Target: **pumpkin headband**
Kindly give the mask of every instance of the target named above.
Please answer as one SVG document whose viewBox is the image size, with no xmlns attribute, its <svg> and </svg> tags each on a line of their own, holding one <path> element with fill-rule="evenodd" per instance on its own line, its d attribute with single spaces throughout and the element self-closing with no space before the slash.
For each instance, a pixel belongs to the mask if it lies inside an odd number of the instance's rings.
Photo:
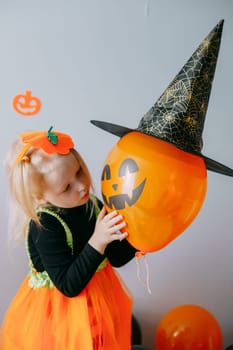
<svg viewBox="0 0 233 350">
<path fill-rule="evenodd" d="M 30 147 L 39 148 L 49 154 L 53 154 L 55 153 L 63 155 L 67 155 L 74 146 L 74 144 L 70 136 L 66 134 L 52 130 L 53 127 L 51 126 L 48 131 L 42 131 L 26 132 L 19 135 L 23 143 L 25 144 L 22 149 L 18 155 L 16 159 L 17 164 L 21 162 L 21 161 L 28 162 L 31 160 L 26 154 Z"/>
</svg>

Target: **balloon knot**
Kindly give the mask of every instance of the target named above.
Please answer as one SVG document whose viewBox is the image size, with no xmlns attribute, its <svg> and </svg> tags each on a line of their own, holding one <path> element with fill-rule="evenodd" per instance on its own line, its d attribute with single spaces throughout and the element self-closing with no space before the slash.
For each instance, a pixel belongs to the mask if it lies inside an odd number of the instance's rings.
<svg viewBox="0 0 233 350">
<path fill-rule="evenodd" d="M 145 256 L 146 253 L 142 251 L 137 251 L 135 254 L 136 259 L 137 258 L 142 258 L 140 257 Z"/>
</svg>

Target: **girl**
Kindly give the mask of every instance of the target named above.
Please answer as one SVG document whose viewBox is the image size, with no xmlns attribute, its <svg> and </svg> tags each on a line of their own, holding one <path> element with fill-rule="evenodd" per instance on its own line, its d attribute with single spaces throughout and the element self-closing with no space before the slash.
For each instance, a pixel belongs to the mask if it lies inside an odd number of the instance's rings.
<svg viewBox="0 0 233 350">
<path fill-rule="evenodd" d="M 73 140 L 68 135 L 52 131 L 52 126 L 47 132 L 43 131 L 23 133 L 10 149 L 7 164 L 10 192 L 12 197 L 18 205 L 18 218 L 22 218 L 22 211 L 26 228 L 22 231 L 26 238 L 26 244 L 30 266 L 30 273 L 23 282 L 4 318 L 0 336 L 0 350 L 7 350 L 124 350 L 129 350 L 131 341 L 132 299 L 112 266 L 119 267 L 125 264 L 135 256 L 136 251 L 125 239 L 128 233 L 119 231 L 127 225 L 121 216 L 115 211 L 107 214 L 100 201 L 90 193 L 92 186 L 90 174 L 82 158 L 74 148 Z M 12 229 L 19 229 L 19 220 Z"/>
</svg>

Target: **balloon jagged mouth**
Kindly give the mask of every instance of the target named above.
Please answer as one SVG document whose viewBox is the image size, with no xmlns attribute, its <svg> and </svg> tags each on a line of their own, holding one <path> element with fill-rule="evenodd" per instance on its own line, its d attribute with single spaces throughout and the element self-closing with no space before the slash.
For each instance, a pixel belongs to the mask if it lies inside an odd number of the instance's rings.
<svg viewBox="0 0 233 350">
<path fill-rule="evenodd" d="M 119 210 L 121 209 L 125 209 L 126 204 L 128 204 L 128 206 L 131 206 L 135 204 L 141 195 L 143 191 L 146 181 L 146 179 L 144 179 L 143 182 L 132 191 L 132 197 L 131 197 L 127 194 L 122 194 L 110 196 L 109 199 L 102 193 L 103 200 L 106 205 L 111 209 L 115 208 L 115 209 Z"/>
</svg>

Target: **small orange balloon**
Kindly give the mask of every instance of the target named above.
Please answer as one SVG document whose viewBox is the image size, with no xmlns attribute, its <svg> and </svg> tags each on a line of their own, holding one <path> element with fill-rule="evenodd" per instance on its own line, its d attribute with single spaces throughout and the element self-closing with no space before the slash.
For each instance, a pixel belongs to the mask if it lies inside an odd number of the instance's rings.
<svg viewBox="0 0 233 350">
<path fill-rule="evenodd" d="M 156 350 L 222 350 L 222 331 L 216 319 L 208 310 L 196 305 L 183 305 L 175 308 L 168 312 L 160 321 L 156 330 L 155 339 L 155 346 Z"/>
<path fill-rule="evenodd" d="M 36 114 L 40 111 L 41 107 L 41 103 L 40 99 L 34 96 L 32 96 L 31 91 L 27 90 L 26 89 L 25 94 L 19 94 L 14 97 L 12 103 L 13 109 L 18 113 L 25 116 L 31 116 Z"/>
<path fill-rule="evenodd" d="M 164 247 L 184 231 L 196 217 L 203 203 L 206 192 L 206 167 L 202 158 L 180 150 L 174 146 L 158 139 L 138 132 L 131 132 L 121 138 L 109 153 L 107 157 L 103 168 L 101 185 L 103 201 L 108 212 L 115 209 L 122 214 L 127 224 L 126 230 L 129 234 L 127 240 L 136 248 L 144 252 L 156 251 Z"/>
</svg>

